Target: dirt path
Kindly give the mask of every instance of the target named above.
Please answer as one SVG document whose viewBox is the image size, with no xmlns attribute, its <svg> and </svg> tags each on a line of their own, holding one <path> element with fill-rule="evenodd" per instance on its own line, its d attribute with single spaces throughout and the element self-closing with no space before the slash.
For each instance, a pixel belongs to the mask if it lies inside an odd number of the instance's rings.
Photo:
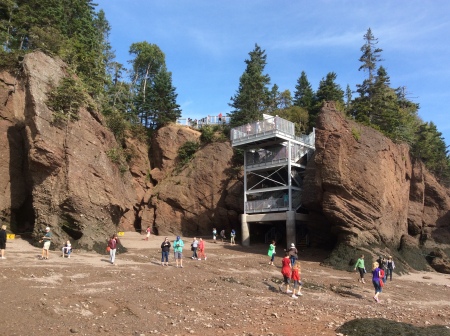
<svg viewBox="0 0 450 336">
<path fill-rule="evenodd" d="M 294 299 L 278 291 L 281 261 L 277 257 L 276 266 L 268 266 L 267 246 L 258 245 L 247 248 L 220 243 L 214 244 L 207 236 L 206 243 L 207 261 L 191 260 L 189 248 L 185 251 L 184 268 L 160 267 L 160 245 L 164 237 L 152 237 L 146 242 L 140 234 L 127 232 L 121 240 L 129 252 L 117 254 L 117 267 L 108 263 L 108 256 L 90 252 L 76 251 L 70 259 L 62 258 L 59 251 L 52 252 L 50 260 L 38 260 L 41 250 L 19 239 L 7 243 L 6 260 L 0 260 L 1 306 L 0 324 L 3 335 L 44 335 L 48 336 L 73 334 L 88 335 L 214 335 L 336 335 L 336 328 L 345 322 L 358 318 L 384 318 L 395 321 L 410 323 L 417 326 L 438 325 L 450 326 L 450 276 L 436 273 L 416 273 L 394 278 L 394 282 L 388 282 L 381 296 L 382 304 L 374 304 L 372 284 L 358 284 L 356 273 L 339 271 L 319 266 L 323 251 L 308 251 L 306 261 L 302 261 L 302 279 L 305 283 L 304 296 Z M 184 241 L 189 246 L 191 238 Z"/>
</svg>

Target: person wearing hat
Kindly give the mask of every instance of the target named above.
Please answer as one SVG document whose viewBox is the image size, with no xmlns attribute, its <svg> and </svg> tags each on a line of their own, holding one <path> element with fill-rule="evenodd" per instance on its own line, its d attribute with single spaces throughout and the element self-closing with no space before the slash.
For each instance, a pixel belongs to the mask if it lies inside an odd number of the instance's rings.
<svg viewBox="0 0 450 336">
<path fill-rule="evenodd" d="M 182 262 L 183 255 L 182 254 L 183 249 L 184 245 L 184 242 L 182 241 L 180 236 L 177 236 L 177 237 L 173 244 L 174 250 L 174 257 L 176 262 L 176 266 L 177 268 L 179 263 L 180 265 L 181 269 L 183 267 Z"/>
<path fill-rule="evenodd" d="M 52 234 L 50 231 L 50 227 L 46 227 L 45 232 L 46 232 L 40 241 L 44 243 L 43 246 L 42 254 L 41 259 L 43 259 L 48 260 L 49 256 L 49 250 L 51 242 L 51 238 Z"/>
<path fill-rule="evenodd" d="M 296 248 L 294 243 L 291 243 L 290 249 L 288 250 L 289 254 L 289 258 L 291 262 L 291 266 L 292 268 L 298 258 L 298 250 Z"/>
</svg>

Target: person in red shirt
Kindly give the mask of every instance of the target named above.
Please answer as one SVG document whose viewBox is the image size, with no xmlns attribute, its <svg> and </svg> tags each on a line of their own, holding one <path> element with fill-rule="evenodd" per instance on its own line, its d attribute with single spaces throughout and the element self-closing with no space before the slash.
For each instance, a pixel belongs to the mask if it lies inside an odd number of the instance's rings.
<svg viewBox="0 0 450 336">
<path fill-rule="evenodd" d="M 208 259 L 207 258 L 205 252 L 204 253 L 205 247 L 204 242 L 202 238 L 199 238 L 198 251 L 198 260 L 202 260 L 201 259 L 203 255 L 204 260 Z"/>
<path fill-rule="evenodd" d="M 284 278 L 284 282 L 283 283 L 286 287 L 286 293 L 290 294 L 293 291 L 289 290 L 289 286 L 291 274 L 291 264 L 289 256 L 289 254 L 286 250 L 285 255 L 285 256 L 282 260 L 282 267 L 281 272 Z M 283 291 L 282 286 L 281 284 L 279 287 L 280 291 Z"/>
<path fill-rule="evenodd" d="M 297 261 L 294 264 L 293 268 L 292 266 L 291 280 L 292 284 L 293 282 L 293 293 L 292 298 L 298 299 L 298 295 L 302 296 L 301 290 L 300 273 L 300 263 L 301 262 Z M 297 290 L 297 294 L 296 296 L 296 292 Z"/>
</svg>

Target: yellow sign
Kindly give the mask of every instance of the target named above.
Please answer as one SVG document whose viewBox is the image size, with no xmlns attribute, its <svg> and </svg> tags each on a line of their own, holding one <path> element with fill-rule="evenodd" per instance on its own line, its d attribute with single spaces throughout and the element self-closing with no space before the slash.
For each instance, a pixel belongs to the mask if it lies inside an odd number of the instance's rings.
<svg viewBox="0 0 450 336">
<path fill-rule="evenodd" d="M 7 234 L 7 240 L 11 240 L 15 239 L 15 234 Z"/>
<path fill-rule="evenodd" d="M 125 234 L 125 232 L 118 232 L 118 236 L 124 236 Z"/>
</svg>

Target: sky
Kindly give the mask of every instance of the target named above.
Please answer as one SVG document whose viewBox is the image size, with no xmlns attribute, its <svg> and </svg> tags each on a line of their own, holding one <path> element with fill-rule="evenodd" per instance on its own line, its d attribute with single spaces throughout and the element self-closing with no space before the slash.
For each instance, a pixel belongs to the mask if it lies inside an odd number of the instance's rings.
<svg viewBox="0 0 450 336">
<path fill-rule="evenodd" d="M 158 45 L 165 55 L 167 68 L 172 74 L 172 81 L 178 95 L 177 102 L 181 107 L 183 117 L 196 119 L 230 112 L 230 98 L 236 94 L 239 84 L 239 79 L 246 67 L 245 61 L 257 43 L 267 54 L 265 73 L 271 77 L 271 85 L 278 84 L 279 91 L 290 90 L 293 96 L 300 73 L 304 70 L 313 90 L 317 90 L 320 81 L 329 71 L 337 74 L 336 81 L 344 91 L 348 84 L 354 92 L 367 74 L 359 70 L 363 36 L 369 27 L 378 42 L 378 47 L 383 49 L 381 65 L 385 67 L 391 80 L 391 87 L 405 86 L 409 99 L 420 105 L 419 115 L 423 121 L 433 121 L 450 145 L 450 116 L 447 105 L 450 101 L 450 0 L 382 0 L 372 1 L 350 0 L 228 0 L 224 1 L 204 0 L 96 0 L 99 9 L 103 9 L 111 26 L 110 42 L 119 62 L 127 66 L 132 58 L 129 54 L 129 48 L 132 43 L 145 41 Z"/>
</svg>

